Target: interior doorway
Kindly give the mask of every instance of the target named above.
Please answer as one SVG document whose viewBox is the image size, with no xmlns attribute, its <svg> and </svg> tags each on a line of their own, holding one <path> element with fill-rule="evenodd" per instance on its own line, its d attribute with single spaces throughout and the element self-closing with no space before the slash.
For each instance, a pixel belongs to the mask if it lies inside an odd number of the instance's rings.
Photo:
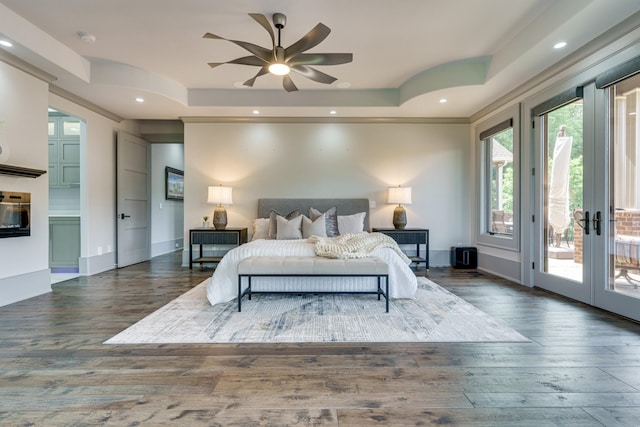
<svg viewBox="0 0 640 427">
<path fill-rule="evenodd" d="M 78 117 L 72 116 L 53 108 L 49 108 L 48 129 L 48 143 L 49 213 L 49 267 L 51 271 L 51 283 L 53 284 L 79 276 L 79 261 L 81 253 L 81 194 L 82 182 L 81 165 L 82 161 L 81 148 L 86 139 L 86 123 Z"/>
</svg>

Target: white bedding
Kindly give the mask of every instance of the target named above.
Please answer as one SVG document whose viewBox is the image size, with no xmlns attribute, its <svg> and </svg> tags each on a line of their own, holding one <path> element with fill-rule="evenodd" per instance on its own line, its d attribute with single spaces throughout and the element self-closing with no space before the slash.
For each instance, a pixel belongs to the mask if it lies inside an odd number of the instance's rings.
<svg viewBox="0 0 640 427">
<path fill-rule="evenodd" d="M 212 305 L 229 301 L 237 298 L 238 286 L 237 264 L 241 260 L 251 256 L 315 256 L 314 245 L 306 240 L 256 240 L 230 250 L 223 258 L 216 268 L 207 286 L 207 298 Z M 252 278 L 252 288 L 256 290 L 274 290 L 285 291 L 308 290 L 355 291 L 370 290 L 375 288 L 375 283 L 372 278 L 350 277 L 323 278 L 313 277 L 304 278 L 296 277 L 290 278 L 286 277 L 266 278 Z M 408 265 L 392 248 L 382 247 L 375 250 L 372 254 L 386 261 L 389 265 L 389 293 L 391 298 L 413 298 L 417 288 L 417 278 Z M 331 281 L 331 287 L 327 289 L 327 280 Z M 302 281 L 306 282 L 303 288 L 299 285 Z"/>
</svg>

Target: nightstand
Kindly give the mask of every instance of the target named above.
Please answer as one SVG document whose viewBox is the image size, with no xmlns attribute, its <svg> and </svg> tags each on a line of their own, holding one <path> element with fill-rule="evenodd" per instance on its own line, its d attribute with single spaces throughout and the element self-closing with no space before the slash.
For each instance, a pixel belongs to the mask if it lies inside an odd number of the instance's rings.
<svg viewBox="0 0 640 427">
<path fill-rule="evenodd" d="M 189 268 L 192 269 L 193 263 L 199 263 L 202 268 L 202 263 L 219 263 L 223 256 L 203 256 L 203 245 L 220 245 L 231 246 L 227 251 L 232 248 L 247 242 L 247 228 L 227 228 L 223 230 L 212 228 L 197 228 L 189 230 Z M 199 245 L 199 256 L 193 259 L 193 245 Z"/>
<path fill-rule="evenodd" d="M 424 262 L 425 265 L 425 269 L 429 271 L 429 230 L 420 228 L 391 229 L 383 228 L 373 228 L 371 232 L 379 232 L 387 235 L 391 237 L 400 245 L 416 245 L 416 256 L 408 256 L 417 267 Z M 425 249 L 424 256 L 421 256 L 421 246 L 424 245 Z"/>
</svg>

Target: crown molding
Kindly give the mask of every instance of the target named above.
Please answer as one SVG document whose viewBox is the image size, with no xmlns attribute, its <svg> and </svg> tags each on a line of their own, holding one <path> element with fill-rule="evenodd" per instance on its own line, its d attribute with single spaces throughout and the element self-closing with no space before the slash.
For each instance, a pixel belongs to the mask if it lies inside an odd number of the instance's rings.
<svg viewBox="0 0 640 427">
<path fill-rule="evenodd" d="M 50 83 L 58 79 L 55 76 L 33 65 L 10 53 L 3 49 L 0 49 L 0 61 L 12 66 L 34 77 L 47 83 Z"/>
<path fill-rule="evenodd" d="M 444 117 L 440 118 L 412 117 L 238 117 L 219 117 L 209 116 L 205 117 L 197 116 L 184 116 L 179 118 L 185 123 L 346 123 L 344 124 L 357 123 L 400 124 L 470 124 L 469 118 L 461 117 Z"/>
<path fill-rule="evenodd" d="M 90 110 L 109 119 L 119 123 L 125 119 L 91 102 L 85 99 L 55 85 L 50 84 L 49 89 L 50 92 L 61 97 Z"/>
</svg>

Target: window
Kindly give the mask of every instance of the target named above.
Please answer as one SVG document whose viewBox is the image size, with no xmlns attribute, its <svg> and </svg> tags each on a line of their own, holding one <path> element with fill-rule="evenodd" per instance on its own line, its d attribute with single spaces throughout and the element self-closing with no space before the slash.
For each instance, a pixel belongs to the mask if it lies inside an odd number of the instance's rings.
<svg viewBox="0 0 640 427">
<path fill-rule="evenodd" d="M 517 250 L 518 246 L 517 236 L 518 232 L 519 198 L 519 106 L 515 106 L 492 119 L 480 124 L 477 128 L 479 187 L 477 238 L 477 243 Z"/>
</svg>

